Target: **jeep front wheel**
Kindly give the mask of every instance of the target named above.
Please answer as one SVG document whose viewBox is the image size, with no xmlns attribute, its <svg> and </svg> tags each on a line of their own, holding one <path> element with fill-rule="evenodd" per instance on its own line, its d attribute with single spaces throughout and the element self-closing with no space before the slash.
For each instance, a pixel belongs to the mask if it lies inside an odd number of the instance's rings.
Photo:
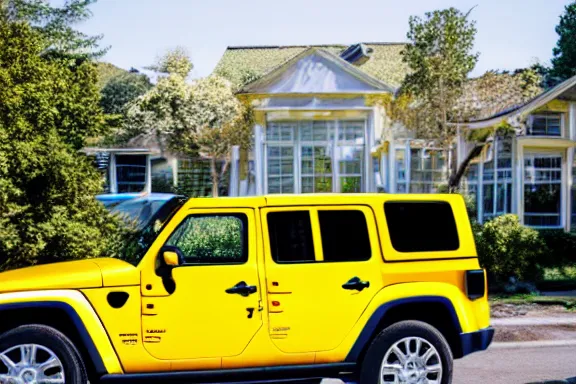
<svg viewBox="0 0 576 384">
<path fill-rule="evenodd" d="M 88 381 L 84 366 L 76 349 L 67 337 L 53 328 L 41 325 L 24 325 L 11 330 L 0 336 L 0 383 L 15 384 L 40 384 L 49 383 L 84 384 Z"/>
<path fill-rule="evenodd" d="M 450 384 L 452 380 L 453 360 L 452 354 L 446 340 L 438 330 L 426 323 L 417 321 L 404 321 L 392 325 L 383 330 L 372 343 L 367 352 L 361 368 L 360 384 L 386 384 L 390 383 L 415 384 Z"/>
</svg>

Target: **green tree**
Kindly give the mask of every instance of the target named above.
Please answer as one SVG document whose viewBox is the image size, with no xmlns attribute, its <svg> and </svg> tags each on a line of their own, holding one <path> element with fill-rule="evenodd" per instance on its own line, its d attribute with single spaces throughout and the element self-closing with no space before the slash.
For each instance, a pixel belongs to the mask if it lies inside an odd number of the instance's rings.
<svg viewBox="0 0 576 384">
<path fill-rule="evenodd" d="M 141 74 L 135 71 L 125 72 L 119 75 L 112 77 L 101 90 L 101 106 L 106 114 L 123 114 L 128 103 L 149 91 L 153 86 L 149 78 L 145 74 Z"/>
<path fill-rule="evenodd" d="M 126 137 L 143 136 L 158 136 L 160 142 L 166 142 L 169 148 L 175 152 L 190 157 L 202 156 L 210 159 L 211 167 L 213 196 L 218 196 L 219 181 L 226 171 L 230 163 L 230 154 L 232 146 L 237 145 L 247 148 L 250 144 L 250 123 L 252 114 L 250 109 L 246 107 L 237 99 L 229 82 L 219 76 L 211 76 L 191 84 L 186 80 L 193 65 L 182 50 L 169 51 L 153 68 L 162 74 L 155 87 L 137 99 L 128 109 L 125 130 Z M 217 170 L 217 163 L 220 159 L 224 161 L 223 169 Z"/>
<path fill-rule="evenodd" d="M 22 21 L 28 23 L 43 36 L 48 43 L 41 53 L 45 55 L 80 59 L 102 57 L 108 49 L 102 49 L 98 46 L 102 36 L 89 36 L 75 29 L 74 25 L 86 20 L 92 15 L 89 7 L 98 0 L 66 0 L 62 6 L 58 7 L 52 6 L 48 0 L 0 0 L 0 6 L 4 19 L 11 21 Z"/>
<path fill-rule="evenodd" d="M 560 17 L 560 21 L 555 30 L 559 36 L 556 47 L 553 50 L 552 67 L 550 70 L 550 75 L 555 83 L 560 82 L 576 75 L 576 42 L 575 38 L 576 34 L 576 2 L 566 5 L 564 14 Z"/>
<path fill-rule="evenodd" d="M 411 128 L 417 129 L 419 137 L 436 140 L 447 152 L 451 151 L 456 135 L 456 128 L 448 122 L 457 120 L 455 108 L 469 74 L 475 67 L 479 54 L 472 52 L 476 31 L 475 22 L 469 19 L 469 12 L 465 14 L 454 8 L 425 13 L 425 20 L 417 16 L 410 17 L 407 37 L 411 43 L 403 50 L 403 61 L 408 64 L 411 72 L 405 79 L 401 90 L 416 101 L 410 105 L 416 118 L 411 119 L 417 124 Z M 450 188 L 458 184 L 455 179 L 457 173 L 454 161 L 450 170 Z"/>
<path fill-rule="evenodd" d="M 15 22 L 0 22 L 0 131 L 0 269 L 57 261 L 105 255 L 112 243 L 119 244 L 118 223 L 94 197 L 102 188 L 102 181 L 96 169 L 77 149 L 82 146 L 84 139 L 100 126 L 101 114 L 94 67 L 86 62 L 78 66 L 69 66 L 65 61 L 45 59 L 41 54 L 48 43 L 25 23 Z"/>
</svg>

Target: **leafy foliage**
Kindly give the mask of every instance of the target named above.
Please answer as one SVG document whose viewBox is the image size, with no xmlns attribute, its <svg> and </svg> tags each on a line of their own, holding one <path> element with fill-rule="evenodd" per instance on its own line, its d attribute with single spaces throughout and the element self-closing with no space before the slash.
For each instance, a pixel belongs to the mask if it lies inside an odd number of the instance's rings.
<svg viewBox="0 0 576 384">
<path fill-rule="evenodd" d="M 468 14 L 463 14 L 455 8 L 442 10 L 426 13 L 426 20 L 416 16 L 411 17 L 409 22 L 410 28 L 407 36 L 412 44 L 406 46 L 403 52 L 404 61 L 408 64 L 412 72 L 406 76 L 403 85 L 403 91 L 414 96 L 418 102 L 415 108 L 419 109 L 420 121 L 424 120 L 426 124 L 418 125 L 419 137 L 438 140 L 446 149 L 452 144 L 456 133 L 454 127 L 447 123 L 452 120 L 456 120 L 453 115 L 454 108 L 463 91 L 463 87 L 469 74 L 475 66 L 478 59 L 478 53 L 471 53 L 476 32 L 475 22 L 468 20 Z"/>
<path fill-rule="evenodd" d="M 98 0 L 66 0 L 61 7 L 51 6 L 49 2 L 44 0 L 0 0 L 0 7 L 7 21 L 21 21 L 30 23 L 35 29 L 41 33 L 47 44 L 41 54 L 76 59 L 96 58 L 104 55 L 108 49 L 100 49 L 98 45 L 101 36 L 89 36 L 73 28 L 74 24 L 88 19 L 91 15 L 89 7 Z"/>
<path fill-rule="evenodd" d="M 576 2 L 573 2 L 565 7 L 565 13 L 560 17 L 560 21 L 555 30 L 559 36 L 556 47 L 553 50 L 552 67 L 549 74 L 554 78 L 557 83 L 576 75 L 576 41 L 573 36 L 576 36 Z"/>
<path fill-rule="evenodd" d="M 128 104 L 151 89 L 153 85 L 148 77 L 144 74 L 133 72 L 125 72 L 117 76 L 110 78 L 101 91 L 101 106 L 106 114 L 121 114 L 125 112 L 125 109 Z"/>
<path fill-rule="evenodd" d="M 167 145 L 175 152 L 190 157 L 203 156 L 210 159 L 213 185 L 213 196 L 218 196 L 218 186 L 221 175 L 227 171 L 231 147 L 238 144 L 248 149 L 251 139 L 251 111 L 235 97 L 231 83 L 217 75 L 199 80 L 193 84 L 188 84 L 185 79 L 193 64 L 185 64 L 180 51 L 170 53 L 155 66 L 158 70 L 168 71 L 167 75 L 160 77 L 155 87 L 140 97 L 129 107 L 126 128 L 126 136 L 131 137 L 138 135 L 158 135 L 166 138 Z M 225 158 L 225 163 L 221 170 L 216 169 L 216 161 Z"/>
<path fill-rule="evenodd" d="M 477 249 L 481 265 L 488 270 L 489 275 L 497 283 L 504 283 L 511 277 L 525 281 L 537 282 L 542 276 L 542 270 L 541 263 L 547 252 L 546 245 L 539 235 L 538 231 L 521 225 L 517 216 L 512 214 L 507 214 L 495 218 L 482 226 L 478 224 L 474 225 Z"/>
<path fill-rule="evenodd" d="M 166 54 L 158 59 L 156 64 L 149 67 L 149 69 L 162 74 L 169 75 L 176 75 L 185 78 L 187 77 L 193 68 L 193 64 L 191 61 L 187 52 L 184 48 L 179 47 L 166 53 Z"/>
<path fill-rule="evenodd" d="M 48 60 L 40 55 L 45 46 L 45 41 L 26 24 L 15 22 L 2 22 L 0 26 L 0 124 L 0 268 L 10 268 L 70 259 L 101 256 L 113 246 L 119 246 L 118 223 L 94 197 L 103 188 L 99 174 L 89 161 L 76 150 L 83 145 L 85 137 L 99 131 L 102 114 L 98 104 L 99 97 L 96 87 L 96 76 L 93 66 L 88 61 L 78 66 L 69 66 L 67 61 Z"/>
</svg>

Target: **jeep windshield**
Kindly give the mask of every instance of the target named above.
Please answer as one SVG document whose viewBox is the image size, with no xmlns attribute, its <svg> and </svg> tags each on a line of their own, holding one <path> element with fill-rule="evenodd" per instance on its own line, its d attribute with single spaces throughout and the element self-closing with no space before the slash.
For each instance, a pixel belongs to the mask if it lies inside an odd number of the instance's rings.
<svg viewBox="0 0 576 384">
<path fill-rule="evenodd" d="M 126 242 L 123 246 L 123 250 L 121 259 L 134 265 L 137 265 L 146 253 L 164 227 L 178 210 L 182 207 L 188 198 L 181 196 L 174 196 L 168 200 L 158 208 L 148 220 L 141 222 L 130 230 L 133 232 L 129 234 Z"/>
</svg>

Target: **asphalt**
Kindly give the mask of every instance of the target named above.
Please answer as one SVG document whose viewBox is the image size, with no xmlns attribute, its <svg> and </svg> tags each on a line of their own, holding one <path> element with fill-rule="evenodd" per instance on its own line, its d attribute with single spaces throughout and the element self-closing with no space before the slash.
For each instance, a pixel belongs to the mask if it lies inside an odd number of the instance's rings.
<svg viewBox="0 0 576 384">
<path fill-rule="evenodd" d="M 551 341 L 549 342 L 512 343 L 495 343 L 486 351 L 475 353 L 454 362 L 454 371 L 453 384 L 576 384 L 576 342 L 560 341 Z M 325 379 L 321 384 L 342 384 L 341 380 Z"/>
<path fill-rule="evenodd" d="M 455 361 L 453 384 L 499 384 L 566 383 L 576 383 L 576 344 L 544 343 L 505 343 L 497 344 L 485 351 L 472 354 L 464 358 Z"/>
</svg>

